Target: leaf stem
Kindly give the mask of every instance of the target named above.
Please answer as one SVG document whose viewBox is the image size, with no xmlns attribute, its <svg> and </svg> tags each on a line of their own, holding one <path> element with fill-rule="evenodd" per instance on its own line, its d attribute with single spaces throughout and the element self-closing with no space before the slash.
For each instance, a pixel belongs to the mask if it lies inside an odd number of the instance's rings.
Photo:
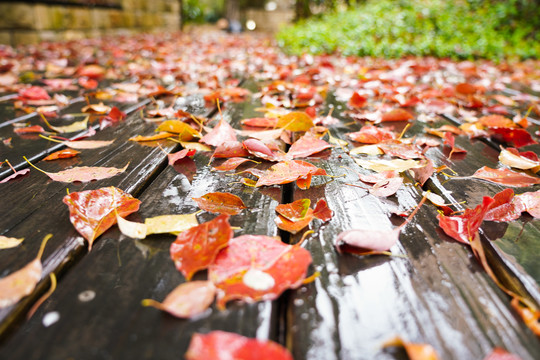
<svg viewBox="0 0 540 360">
<path fill-rule="evenodd" d="M 46 245 L 48 241 L 53 235 L 51 234 L 47 234 L 43 239 L 39 249 L 38 254 L 36 258 L 37 259 L 41 259 L 42 256 Z"/>
<path fill-rule="evenodd" d="M 48 175 L 49 174 L 45 171 L 41 169 L 40 169 L 34 165 L 24 156 L 23 157 L 28 164 L 32 167 L 41 172 Z"/>
<path fill-rule="evenodd" d="M 27 315 L 27 320 L 31 318 L 37 310 L 42 304 L 44 302 L 53 294 L 57 286 L 57 282 L 56 275 L 53 273 L 49 273 L 51 285 L 49 289 L 32 307 L 29 311 Z"/>
</svg>

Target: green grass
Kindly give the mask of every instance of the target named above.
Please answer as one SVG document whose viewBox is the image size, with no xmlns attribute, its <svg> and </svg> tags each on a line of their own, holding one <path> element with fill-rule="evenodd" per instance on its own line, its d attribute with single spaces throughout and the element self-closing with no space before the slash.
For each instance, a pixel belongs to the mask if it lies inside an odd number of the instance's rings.
<svg viewBox="0 0 540 360">
<path fill-rule="evenodd" d="M 540 53 L 540 34 L 530 22 L 516 20 L 516 9 L 512 2 L 494 2 L 488 6 L 485 2 L 458 0 L 454 1 L 434 0 L 369 0 L 365 3 L 349 11 L 327 14 L 321 17 L 306 20 L 284 29 L 277 36 L 278 42 L 285 51 L 291 54 L 300 54 L 305 53 L 322 54 L 338 52 L 346 56 L 351 55 L 393 58 L 411 55 L 445 57 L 460 59 L 486 58 L 491 60 L 537 58 Z"/>
</svg>

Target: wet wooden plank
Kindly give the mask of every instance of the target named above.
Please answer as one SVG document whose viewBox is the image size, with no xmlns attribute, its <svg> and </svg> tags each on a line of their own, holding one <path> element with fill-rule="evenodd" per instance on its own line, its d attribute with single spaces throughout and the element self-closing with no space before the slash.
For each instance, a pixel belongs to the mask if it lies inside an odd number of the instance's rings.
<svg viewBox="0 0 540 360">
<path fill-rule="evenodd" d="M 23 314 L 47 285 L 48 274 L 54 272 L 58 274 L 86 253 L 86 244 L 70 223 L 68 208 L 61 202 L 68 188 L 71 192 L 95 189 L 108 186 L 115 186 L 135 196 L 139 194 L 148 184 L 167 164 L 167 157 L 159 147 L 127 141 L 130 137 L 139 134 L 152 134 L 155 126 L 142 120 L 139 113 L 135 112 L 119 125 L 107 128 L 93 136 L 94 140 L 116 140 L 108 147 L 83 151 L 79 158 L 67 159 L 45 164 L 41 163 L 36 164 L 47 171 L 58 171 L 70 166 L 106 166 L 120 168 L 130 163 L 126 172 L 111 178 L 82 184 L 78 183 L 67 184 L 51 181 L 46 175 L 34 170 L 21 179 L 2 184 L 3 198 L 4 203 L 14 205 L 2 207 L 0 225 L 2 235 L 10 237 L 24 237 L 25 241 L 21 246 L 0 252 L 0 275 L 3 277 L 23 267 L 36 256 L 42 238 L 49 232 L 55 235 L 48 243 L 42 260 L 44 267 L 42 281 L 34 293 L 14 306 L 0 310 L 0 335 L 16 320 Z M 163 148 L 167 151 L 180 148 L 177 143 L 163 142 Z"/>
<path fill-rule="evenodd" d="M 292 350 L 295 359 L 391 359 L 398 355 L 381 347 L 384 342 L 398 335 L 409 341 L 432 344 L 443 359 L 482 359 L 497 345 L 519 355 L 524 359 L 534 359 L 540 356 L 537 338 L 529 331 L 509 305 L 509 299 L 486 274 L 467 247 L 447 238 L 438 227 L 437 213 L 433 206 L 425 205 L 401 234 L 399 242 L 391 251 L 406 258 L 376 256 L 360 257 L 336 252 L 333 243 L 340 232 L 353 228 L 364 227 L 375 230 L 391 229 L 403 221 L 391 215 L 391 209 L 397 205 L 412 207 L 420 200 L 421 190 L 408 183 L 394 196 L 387 199 L 378 199 L 368 194 L 366 190 L 351 187 L 343 184 L 357 181 L 356 176 L 349 171 L 344 171 L 343 166 L 362 171 L 347 154 L 336 148 L 330 158 L 311 162 L 326 169 L 332 175 L 348 174 L 346 178 L 329 182 L 324 185 L 315 183 L 313 188 L 307 191 L 295 190 L 293 199 L 325 197 L 336 216 L 327 224 L 313 223 L 316 234 L 306 244 L 314 259 L 314 270 L 321 271 L 321 276 L 312 283 L 290 294 L 287 315 L 287 344 Z M 340 138 L 347 129 L 342 127 L 335 130 Z"/>
<path fill-rule="evenodd" d="M 230 303 L 225 311 L 212 310 L 193 320 L 181 320 L 155 309 L 142 307 L 140 303 L 143 298 L 162 299 L 185 279 L 175 268 L 169 254 L 169 247 L 175 236 L 169 235 L 153 235 L 143 241 L 135 241 L 120 234 L 116 226 L 101 236 L 92 251 L 61 277 L 58 288 L 51 298 L 41 307 L 31 320 L 25 323 L 0 346 L 0 358 L 9 355 L 9 359 L 108 358 L 167 359 L 180 358 L 186 350 L 193 332 L 206 332 L 220 329 L 263 339 L 276 339 L 278 333 L 280 305 L 276 302 L 261 302 L 253 304 Z M 234 234 L 250 234 L 277 235 L 277 230 L 273 220 L 273 210 L 282 198 L 279 188 L 261 190 L 230 183 L 238 180 L 224 173 L 211 171 L 208 165 L 210 153 L 197 153 L 192 164 L 188 161 L 180 167 L 167 166 L 138 197 L 142 202 L 139 212 L 130 216 L 130 220 L 140 221 L 147 217 L 168 214 L 192 213 L 199 210 L 192 198 L 214 191 L 231 192 L 241 197 L 249 208 L 231 219 L 231 225 L 241 227 Z M 235 121 L 255 115 L 254 108 L 261 104 L 249 102 L 228 106 L 224 116 Z M 59 321 L 45 328 L 43 321 L 52 311 L 60 315 Z M 203 213 L 198 215 L 200 223 L 215 218 L 213 214 Z M 80 297 L 90 291 L 96 296 L 90 301 L 81 301 Z M 194 278 L 201 279 L 206 277 L 205 272 L 199 272 Z M 189 169 L 190 165 L 196 166 L 196 172 Z M 33 345 L 20 347 L 21 342 Z"/>
</svg>

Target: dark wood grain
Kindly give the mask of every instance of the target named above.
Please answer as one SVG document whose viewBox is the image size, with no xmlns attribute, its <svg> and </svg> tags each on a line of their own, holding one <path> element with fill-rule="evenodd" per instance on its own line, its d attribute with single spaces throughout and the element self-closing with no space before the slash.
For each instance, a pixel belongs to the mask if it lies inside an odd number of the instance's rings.
<svg viewBox="0 0 540 360">
<path fill-rule="evenodd" d="M 32 318 L 6 340 L 0 350 L 0 359 L 7 355 L 11 359 L 56 359 L 60 358 L 97 359 L 178 359 L 185 352 L 193 333 L 220 329 L 263 339 L 276 339 L 278 331 L 280 310 L 278 302 L 261 302 L 254 304 L 231 303 L 224 312 L 214 308 L 193 320 L 180 320 L 153 308 L 143 308 L 140 303 L 143 298 L 162 300 L 172 289 L 186 280 L 175 268 L 169 253 L 169 247 L 175 237 L 171 235 L 153 235 L 144 240 L 133 240 L 122 235 L 114 227 L 101 236 L 94 249 L 62 276 L 57 290 Z M 277 229 L 273 221 L 273 210 L 282 198 L 280 188 L 260 190 L 234 183 L 238 178 L 225 173 L 212 171 L 208 164 L 211 153 L 197 153 L 192 164 L 188 161 L 174 167 L 168 165 L 138 196 L 142 204 L 139 212 L 130 216 L 130 220 L 141 221 L 147 217 L 169 214 L 184 214 L 196 212 L 198 208 L 192 198 L 216 191 L 230 192 L 240 196 L 249 208 L 231 218 L 231 225 L 239 227 L 235 235 L 248 234 L 277 235 Z M 254 116 L 254 108 L 261 104 L 249 102 L 227 106 L 224 117 L 237 124 L 240 118 Z M 60 320 L 49 327 L 43 326 L 43 316 L 53 311 L 60 313 Z M 81 303 L 79 295 L 89 290 L 95 292 L 95 300 Z M 203 213 L 198 215 L 200 223 L 214 218 L 215 214 Z M 205 279 L 205 271 L 197 273 L 195 279 Z M 19 347 L 24 342 L 31 342 L 33 347 Z M 197 168 L 195 172 L 188 168 L 193 165 Z"/>
<path fill-rule="evenodd" d="M 316 234 L 305 244 L 314 257 L 314 269 L 321 271 L 321 276 L 301 290 L 290 294 L 287 316 L 288 325 L 287 344 L 292 349 L 295 359 L 376 359 L 395 358 L 396 354 L 381 347 L 383 343 L 397 335 L 409 341 L 432 344 L 443 359 L 482 359 L 496 346 L 503 347 L 525 359 L 534 359 L 540 356 L 538 340 L 526 327 L 510 307 L 508 297 L 490 280 L 467 247 L 448 238 L 438 227 L 434 207 L 426 204 L 401 234 L 399 243 L 392 248 L 392 252 L 406 257 L 365 256 L 361 257 L 337 253 L 333 244 L 339 232 L 354 228 L 366 229 L 366 237 L 373 230 L 391 229 L 403 221 L 391 215 L 391 209 L 398 206 L 413 207 L 420 201 L 421 190 L 407 182 L 396 195 L 386 199 L 375 198 L 365 190 L 345 185 L 359 182 L 345 167 L 362 172 L 347 154 L 336 148 L 329 159 L 310 161 L 333 175 L 348 173 L 347 178 L 335 180 L 306 191 L 295 190 L 293 199 L 325 197 L 336 216 L 327 224 L 313 223 Z M 333 130 L 342 138 L 346 128 L 339 127 Z M 441 154 L 438 165 L 448 160 Z M 352 125 L 349 131 L 357 131 L 357 125 Z M 485 150 L 486 145 L 482 143 L 478 152 Z"/>
</svg>

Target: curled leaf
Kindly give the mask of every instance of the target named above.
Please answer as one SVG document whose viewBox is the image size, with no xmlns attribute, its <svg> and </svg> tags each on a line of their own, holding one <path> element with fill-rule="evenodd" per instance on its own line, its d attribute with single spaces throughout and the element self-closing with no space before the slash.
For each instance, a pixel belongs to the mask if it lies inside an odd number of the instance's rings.
<svg viewBox="0 0 540 360">
<path fill-rule="evenodd" d="M 147 235 L 153 234 L 170 233 L 177 235 L 177 234 L 190 228 L 199 225 L 196 216 L 196 212 L 191 214 L 177 215 L 163 215 L 145 219 L 145 224 L 147 227 Z"/>
<path fill-rule="evenodd" d="M 214 300 L 216 291 L 215 287 L 211 281 L 194 281 L 190 282 L 184 283 L 177 287 L 170 293 L 166 297 L 162 303 L 149 299 L 142 300 L 142 306 L 151 306 L 163 311 L 165 311 L 179 318 L 190 318 L 199 315 L 209 308 Z"/>
<path fill-rule="evenodd" d="M 285 217 L 280 214 L 274 220 L 279 229 L 295 234 L 302 230 L 304 228 L 309 225 L 312 220 L 314 216 L 313 214 L 313 210 L 308 208 L 305 214 L 302 218 L 291 220 Z"/>
<path fill-rule="evenodd" d="M 507 186 L 518 187 L 525 187 L 530 186 L 536 184 L 540 184 L 540 178 L 531 176 L 526 174 L 507 169 L 494 169 L 484 166 L 476 171 L 471 177 L 480 179 Z"/>
<path fill-rule="evenodd" d="M 317 218 L 324 222 L 329 221 L 332 217 L 333 215 L 333 211 L 329 208 L 327 203 L 326 200 L 321 198 L 322 199 L 319 199 L 315 206 L 313 215 Z"/>
<path fill-rule="evenodd" d="M 46 161 L 50 161 L 60 159 L 71 158 L 76 156 L 81 153 L 80 152 L 76 150 L 67 148 L 67 149 L 60 150 L 53 153 L 52 153 L 43 159 Z"/>
<path fill-rule="evenodd" d="M 196 130 L 186 123 L 182 121 L 178 120 L 167 120 L 162 123 L 156 128 L 155 132 L 160 132 L 173 133 L 178 135 L 181 141 L 190 141 L 196 138 L 200 138 L 201 134 Z"/>
<path fill-rule="evenodd" d="M 537 157 L 536 159 L 526 156 L 526 153 L 519 153 L 518 149 L 512 148 L 505 149 L 503 148 L 499 155 L 499 161 L 503 164 L 510 167 L 524 170 L 531 169 L 540 168 L 540 162 Z"/>
<path fill-rule="evenodd" d="M 177 162 L 185 158 L 185 157 L 192 156 L 196 153 L 196 150 L 183 149 L 175 153 L 167 154 L 169 165 L 173 165 Z"/>
<path fill-rule="evenodd" d="M 281 204 L 276 206 L 275 211 L 282 216 L 287 219 L 294 222 L 304 218 L 307 213 L 311 203 L 311 199 L 299 199 L 292 203 L 286 204 Z"/>
<path fill-rule="evenodd" d="M 25 238 L 15 238 L 3 236 L 0 236 L 0 249 L 7 249 L 11 248 L 16 247 L 22 243 L 24 239 Z"/>
</svg>

